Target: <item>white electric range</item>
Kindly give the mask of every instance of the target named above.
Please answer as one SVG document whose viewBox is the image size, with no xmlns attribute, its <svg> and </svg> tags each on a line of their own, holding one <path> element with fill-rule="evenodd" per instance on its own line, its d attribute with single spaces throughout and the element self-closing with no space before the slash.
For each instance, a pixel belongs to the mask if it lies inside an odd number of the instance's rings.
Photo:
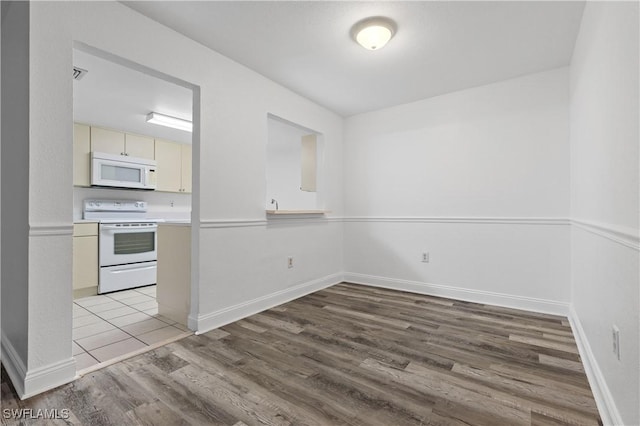
<svg viewBox="0 0 640 426">
<path fill-rule="evenodd" d="M 124 200 L 85 200 L 83 206 L 83 219 L 99 221 L 99 294 L 156 284 L 157 258 L 157 224 L 163 220 L 147 218 L 147 205 L 146 201 Z"/>
</svg>

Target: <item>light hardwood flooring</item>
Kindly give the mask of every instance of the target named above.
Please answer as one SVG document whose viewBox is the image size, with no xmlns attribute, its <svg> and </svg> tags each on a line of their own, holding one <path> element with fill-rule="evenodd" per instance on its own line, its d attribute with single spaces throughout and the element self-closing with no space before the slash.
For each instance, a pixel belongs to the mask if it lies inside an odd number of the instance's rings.
<svg viewBox="0 0 640 426">
<path fill-rule="evenodd" d="M 2 384 L 2 409 L 28 408 L 69 409 L 68 423 L 82 425 L 259 425 L 421 425 L 597 425 L 600 421 L 567 318 L 342 283 L 199 336 L 192 336 L 88 374 L 72 383 L 24 401 L 18 401 L 3 371 Z M 2 424 L 19 424 L 3 417 Z M 45 424 L 69 424 L 59 420 Z"/>
</svg>

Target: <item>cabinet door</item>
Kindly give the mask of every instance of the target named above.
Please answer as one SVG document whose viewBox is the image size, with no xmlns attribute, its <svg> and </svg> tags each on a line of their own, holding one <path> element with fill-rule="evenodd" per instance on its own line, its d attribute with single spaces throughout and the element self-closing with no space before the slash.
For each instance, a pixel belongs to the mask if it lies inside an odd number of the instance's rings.
<svg viewBox="0 0 640 426">
<path fill-rule="evenodd" d="M 149 159 L 153 160 L 155 156 L 154 153 L 154 139 L 150 137 L 138 135 L 128 134 L 128 132 L 125 136 L 125 147 L 127 156 Z"/>
<path fill-rule="evenodd" d="M 91 127 L 91 149 L 92 151 L 118 155 L 124 155 L 125 151 L 125 133 L 96 127 Z"/>
<path fill-rule="evenodd" d="M 90 127 L 86 125 L 74 123 L 73 156 L 73 185 L 78 186 L 90 186 L 90 154 L 91 150 L 90 139 Z"/>
<path fill-rule="evenodd" d="M 98 236 L 82 236 L 73 238 L 73 289 L 76 290 L 87 288 L 96 287 L 97 291 L 98 281 L 98 273 L 99 269 L 98 262 Z"/>
<path fill-rule="evenodd" d="M 156 174 L 157 180 L 157 191 L 180 192 L 181 187 L 181 145 L 170 141 L 155 139 L 155 159 L 157 163 L 157 170 Z"/>
<path fill-rule="evenodd" d="M 192 192 L 192 146 L 184 144 L 181 147 L 181 179 L 183 192 L 190 193 Z"/>
</svg>

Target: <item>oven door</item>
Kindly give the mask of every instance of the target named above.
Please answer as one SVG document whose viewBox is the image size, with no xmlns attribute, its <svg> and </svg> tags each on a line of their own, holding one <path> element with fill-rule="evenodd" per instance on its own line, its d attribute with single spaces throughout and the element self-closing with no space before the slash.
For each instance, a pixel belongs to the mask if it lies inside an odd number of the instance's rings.
<svg viewBox="0 0 640 426">
<path fill-rule="evenodd" d="M 101 267 L 137 263 L 157 260 L 157 224 L 153 223 L 119 223 L 117 224 L 101 224 L 99 241 L 100 251 L 99 258 Z"/>
</svg>

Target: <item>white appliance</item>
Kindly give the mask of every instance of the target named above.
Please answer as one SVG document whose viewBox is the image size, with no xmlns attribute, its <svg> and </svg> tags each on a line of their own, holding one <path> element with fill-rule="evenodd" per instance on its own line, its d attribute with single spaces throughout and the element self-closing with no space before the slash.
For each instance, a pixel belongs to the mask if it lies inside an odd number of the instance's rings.
<svg viewBox="0 0 640 426">
<path fill-rule="evenodd" d="M 154 284 L 156 283 L 157 269 L 157 224 L 160 220 L 146 218 L 147 208 L 146 202 L 142 201 L 122 200 L 84 200 L 83 217 L 88 220 L 97 220 L 99 224 L 99 282 L 98 293 L 105 293 Z"/>
<path fill-rule="evenodd" d="M 156 189 L 156 161 L 148 159 L 103 153 L 99 152 L 91 152 L 91 185 L 96 186 L 126 188 L 152 190 Z"/>
</svg>

